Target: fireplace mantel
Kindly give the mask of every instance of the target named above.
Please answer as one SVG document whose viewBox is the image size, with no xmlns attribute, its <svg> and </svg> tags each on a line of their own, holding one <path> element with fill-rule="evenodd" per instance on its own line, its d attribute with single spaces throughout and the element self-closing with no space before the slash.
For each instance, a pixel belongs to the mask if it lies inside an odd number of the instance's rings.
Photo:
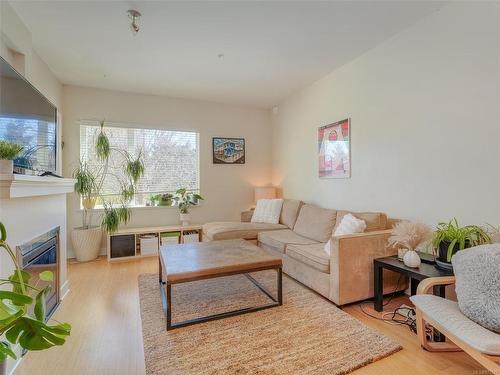
<svg viewBox="0 0 500 375">
<path fill-rule="evenodd" d="M 50 195 L 70 193 L 74 191 L 75 180 L 68 178 L 46 177 L 13 174 L 0 174 L 0 198 L 4 199 L 15 198 Z"/>
</svg>

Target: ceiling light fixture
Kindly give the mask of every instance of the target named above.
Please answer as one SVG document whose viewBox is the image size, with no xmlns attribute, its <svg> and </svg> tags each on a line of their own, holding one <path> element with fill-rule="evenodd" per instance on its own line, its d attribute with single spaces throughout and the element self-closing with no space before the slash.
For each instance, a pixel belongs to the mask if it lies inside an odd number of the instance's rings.
<svg viewBox="0 0 500 375">
<path fill-rule="evenodd" d="M 139 11 L 131 9 L 127 11 L 128 15 L 128 17 L 132 20 L 130 28 L 134 36 L 139 32 L 140 28 L 138 24 L 138 21 L 142 15 Z"/>
</svg>

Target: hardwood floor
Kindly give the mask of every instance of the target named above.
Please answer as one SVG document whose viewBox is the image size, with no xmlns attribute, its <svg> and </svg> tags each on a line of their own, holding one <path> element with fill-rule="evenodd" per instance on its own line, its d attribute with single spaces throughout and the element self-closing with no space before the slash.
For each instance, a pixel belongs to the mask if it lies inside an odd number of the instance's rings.
<svg viewBox="0 0 500 375">
<path fill-rule="evenodd" d="M 73 263 L 69 264 L 70 292 L 54 315 L 57 320 L 70 322 L 73 327 L 72 334 L 65 345 L 42 352 L 30 352 L 24 358 L 15 373 L 17 375 L 68 375 L 93 374 L 110 375 L 115 374 L 126 375 L 130 374 L 137 375 L 144 374 L 144 359 L 140 318 L 137 279 L 139 274 L 157 272 L 157 259 L 153 257 L 126 262 L 109 264 L 105 259 L 79 264 Z M 420 349 L 415 335 L 409 331 L 408 327 L 391 325 L 367 316 L 361 312 L 359 304 L 354 304 L 343 309 L 368 325 L 394 339 L 404 347 L 402 351 L 355 371 L 356 375 L 369 374 L 458 374 L 485 373 L 479 365 L 464 353 L 430 353 Z M 391 310 L 407 300 L 404 296 L 393 300 L 386 310 Z M 373 310 L 370 304 L 365 304 L 364 309 L 371 314 L 380 315 Z"/>
</svg>

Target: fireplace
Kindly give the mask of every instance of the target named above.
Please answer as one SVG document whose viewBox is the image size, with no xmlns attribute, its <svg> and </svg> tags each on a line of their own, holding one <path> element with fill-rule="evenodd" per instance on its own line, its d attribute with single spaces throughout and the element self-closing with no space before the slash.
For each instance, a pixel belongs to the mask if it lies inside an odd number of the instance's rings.
<svg viewBox="0 0 500 375">
<path fill-rule="evenodd" d="M 43 288 L 50 284 L 51 288 L 46 296 L 46 310 L 48 318 L 54 312 L 59 303 L 60 276 L 59 274 L 60 264 L 59 239 L 60 227 L 57 227 L 17 247 L 17 254 L 18 262 L 21 268 L 32 275 L 32 282 L 38 280 L 38 274 L 43 271 L 51 271 L 54 275 L 54 279 L 51 283 L 40 280 L 36 288 Z"/>
</svg>

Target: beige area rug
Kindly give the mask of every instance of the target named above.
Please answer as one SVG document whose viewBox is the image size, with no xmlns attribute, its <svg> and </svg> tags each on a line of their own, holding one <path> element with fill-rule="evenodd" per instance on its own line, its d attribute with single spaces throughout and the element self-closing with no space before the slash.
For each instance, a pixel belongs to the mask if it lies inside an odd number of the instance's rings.
<svg viewBox="0 0 500 375">
<path fill-rule="evenodd" d="M 401 349 L 400 345 L 364 325 L 323 298 L 288 277 L 283 277 L 283 288 L 284 302 L 282 306 L 237 316 L 166 331 L 166 320 L 162 307 L 157 274 L 141 274 L 139 278 L 139 290 L 146 369 L 146 374 L 345 374 L 389 355 Z M 172 286 L 173 322 L 201 316 L 271 302 L 244 275 L 239 275 Z M 251 274 L 274 293 L 276 276 L 274 270 Z"/>
</svg>

